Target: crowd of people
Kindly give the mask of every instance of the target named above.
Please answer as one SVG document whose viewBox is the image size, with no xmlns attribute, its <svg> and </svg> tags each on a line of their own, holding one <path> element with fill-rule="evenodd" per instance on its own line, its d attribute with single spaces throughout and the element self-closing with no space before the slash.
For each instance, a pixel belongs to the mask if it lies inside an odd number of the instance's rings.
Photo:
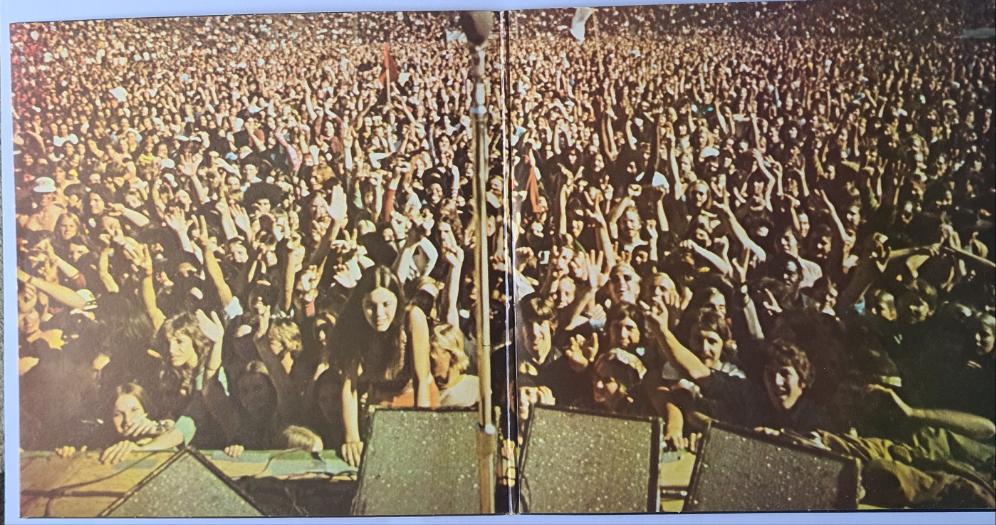
<svg viewBox="0 0 996 525">
<path fill-rule="evenodd" d="M 93 21 L 23 24 L 12 27 L 21 420 L 21 448 L 73 454 L 86 447 L 102 449 L 100 460 L 117 463 L 130 451 L 190 446 L 239 454 L 246 449 L 334 449 L 352 466 L 360 462 L 369 407 L 471 407 L 480 399 L 474 354 L 473 228 L 469 59 L 455 13 L 372 13 Z M 500 112 L 489 118 L 494 179 L 502 180 Z M 492 101 L 501 99 L 498 67 L 491 67 Z M 500 208 L 501 184 L 489 188 L 491 207 Z M 487 227 L 495 247 L 504 241 L 493 220 Z"/>
<path fill-rule="evenodd" d="M 509 34 L 509 143 L 519 418 L 525 422 L 534 403 L 664 418 L 664 442 L 672 449 L 696 449 L 709 420 L 718 420 L 862 459 L 865 503 L 893 507 L 994 507 L 994 165 L 993 92 L 996 76 L 993 39 L 962 38 L 964 30 L 993 26 L 992 3 L 825 1 L 762 4 L 745 3 L 596 9 L 583 32 L 567 32 L 574 10 L 511 12 Z"/>
<path fill-rule="evenodd" d="M 102 461 L 117 462 L 132 451 L 191 446 L 239 455 L 244 449 L 335 449 L 348 464 L 360 463 L 369 407 L 470 407 L 479 401 L 473 315 L 479 299 L 490 303 L 497 404 L 526 428 L 534 404 L 663 418 L 665 446 L 694 451 L 709 420 L 720 420 L 862 459 L 866 503 L 885 506 L 994 507 L 994 171 L 993 87 L 996 79 L 993 39 L 961 38 L 964 30 L 993 23 L 991 5 L 828 0 L 796 3 L 686 5 L 596 9 L 583 40 L 567 32 L 574 10 L 508 12 L 507 43 L 490 46 L 488 229 L 491 277 L 487 290 L 475 289 L 469 59 L 454 13 L 403 13 L 255 16 L 20 24 L 11 27 L 16 202 L 21 447 L 68 454 L 99 447 Z M 525 435 L 512 426 L 501 454 L 508 460 Z M 508 310 L 514 311 L 514 345 L 506 344 Z M 502 379 L 506 361 L 514 368 L 511 384 Z"/>
</svg>

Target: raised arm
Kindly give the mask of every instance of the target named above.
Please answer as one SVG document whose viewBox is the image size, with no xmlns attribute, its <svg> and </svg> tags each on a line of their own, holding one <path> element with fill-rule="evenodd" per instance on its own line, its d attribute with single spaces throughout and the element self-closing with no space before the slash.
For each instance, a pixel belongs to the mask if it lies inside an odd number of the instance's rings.
<svg viewBox="0 0 996 525">
<path fill-rule="evenodd" d="M 429 349 L 430 345 L 428 323 L 424 313 L 419 308 L 414 308 L 408 311 L 408 321 L 407 328 L 411 342 L 413 370 L 413 380 L 415 391 L 417 407 L 429 407 L 431 403 L 430 397 L 432 378 L 430 367 Z"/>
<path fill-rule="evenodd" d="M 222 229 L 226 240 L 232 240 L 239 236 L 236 224 L 234 220 L 225 196 L 220 196 L 215 206 L 221 218 Z"/>
<path fill-rule="evenodd" d="M 913 407 L 901 398 L 893 389 L 878 385 L 869 386 L 869 391 L 883 395 L 893 404 L 903 418 L 928 426 L 942 427 L 978 440 L 987 440 L 996 435 L 996 426 L 993 421 L 981 416 L 949 409 L 932 409 Z"/>
<path fill-rule="evenodd" d="M 152 324 L 154 333 L 158 331 L 166 319 L 165 315 L 157 305 L 157 298 L 154 283 L 154 274 L 153 261 L 149 249 L 147 245 L 142 245 L 135 261 L 137 265 L 143 270 L 140 292 L 144 306 Z"/>
<path fill-rule="evenodd" d="M 729 193 L 724 191 L 724 197 L 721 203 L 722 216 L 731 231 L 743 247 L 750 251 L 759 261 L 763 262 L 767 259 L 765 250 L 751 238 L 746 230 L 738 220 L 729 203 Z"/>
<path fill-rule="evenodd" d="M 568 308 L 569 313 L 567 327 L 569 329 L 576 327 L 582 319 L 582 314 L 589 305 L 595 300 L 596 292 L 604 283 L 605 275 L 602 271 L 604 258 L 604 254 L 592 251 L 584 256 L 585 273 L 587 277 L 584 287 L 584 293 L 579 293 L 572 304 Z"/>
<path fill-rule="evenodd" d="M 669 137 L 669 151 L 668 156 L 671 176 L 669 182 L 671 189 L 669 193 L 671 201 L 679 201 L 684 195 L 684 190 L 677 157 L 677 148 L 674 139 L 673 132 Z"/>
<path fill-rule="evenodd" d="M 150 223 L 150 219 L 141 213 L 126 207 L 122 204 L 118 203 L 110 203 L 109 206 L 113 211 L 126 219 L 141 229 Z"/>
<path fill-rule="evenodd" d="M 773 211 L 772 201 L 771 197 L 776 185 L 777 178 L 767 168 L 767 161 L 763 156 L 760 149 L 755 149 L 754 154 L 758 168 L 767 180 L 765 188 L 764 198 L 765 206 L 769 211 Z"/>
<path fill-rule="evenodd" d="M 593 201 L 585 194 L 584 196 L 589 205 L 588 216 L 594 223 L 597 231 L 597 237 L 600 249 L 605 254 L 606 262 L 609 268 L 615 267 L 617 260 L 617 256 L 613 247 L 606 219 L 604 214 L 601 209 L 600 204 L 597 200 Z"/>
<path fill-rule="evenodd" d="M 206 365 L 206 374 L 208 378 L 214 377 L 218 372 L 222 365 L 222 348 L 224 336 L 224 327 L 217 313 L 212 310 L 209 317 L 203 310 L 198 309 L 195 313 L 202 333 L 212 342 L 212 347 L 210 351 Z"/>
<path fill-rule="evenodd" d="M 102 248 L 98 258 L 98 275 L 107 292 L 112 294 L 117 293 L 121 290 L 110 272 L 110 255 L 113 250 L 110 246 Z"/>
<path fill-rule="evenodd" d="M 730 276 L 732 272 L 732 268 L 731 264 L 719 255 L 705 248 L 692 239 L 686 239 L 680 243 L 680 247 L 691 250 L 696 254 L 703 258 L 724 275 Z"/>
<path fill-rule="evenodd" d="M 839 236 L 845 244 L 852 243 L 854 239 L 847 231 L 840 218 L 836 208 L 826 193 L 823 189 L 817 189 L 816 192 L 826 207 L 831 218 L 837 230 Z"/>
<path fill-rule="evenodd" d="M 568 231 L 567 209 L 567 205 L 570 195 L 571 188 L 565 182 L 561 187 L 559 191 L 559 196 L 557 204 L 557 230 L 560 235 L 566 235 Z M 566 177 L 571 171 L 565 167 L 560 166 Z"/>
<path fill-rule="evenodd" d="M 19 281 L 27 285 L 33 286 L 39 291 L 46 294 L 54 300 L 67 306 L 73 309 L 81 309 L 86 305 L 86 301 L 71 289 L 60 284 L 47 281 L 43 279 L 32 276 L 19 268 L 17 271 L 17 277 Z"/>
<path fill-rule="evenodd" d="M 668 326 L 668 315 L 666 305 L 656 305 L 652 309 L 649 305 L 641 304 L 647 311 L 645 318 L 652 335 L 656 338 L 667 355 L 680 371 L 694 381 L 711 376 L 711 370 L 690 350 L 681 343 L 674 335 Z"/>
<path fill-rule="evenodd" d="M 443 237 L 442 246 L 443 256 L 450 266 L 447 274 L 446 293 L 446 310 L 443 316 L 447 323 L 455 327 L 459 326 L 459 313 L 458 302 L 461 280 L 461 276 L 464 258 L 464 251 L 456 241 L 451 231 L 447 229 L 440 232 Z"/>
<path fill-rule="evenodd" d="M 321 239 L 318 246 L 312 254 L 309 264 L 324 267 L 324 261 L 330 251 L 332 242 L 337 238 L 339 233 L 346 224 L 347 210 L 346 196 L 341 186 L 335 186 L 332 191 L 331 202 L 328 207 L 327 211 L 332 218 L 332 222 Z"/>
<path fill-rule="evenodd" d="M 305 248 L 296 237 L 295 233 L 287 246 L 288 252 L 285 270 L 282 300 L 282 306 L 284 311 L 288 311 L 292 308 L 297 275 L 304 268 L 305 252 Z"/>
<path fill-rule="evenodd" d="M 737 291 L 740 300 L 743 306 L 744 319 L 746 323 L 747 330 L 750 337 L 756 341 L 764 341 L 764 333 L 755 304 L 750 296 L 747 285 L 747 274 L 753 259 L 753 253 L 749 250 L 745 249 L 741 260 L 736 262 L 731 261 L 734 271 L 734 277 L 739 287 Z"/>
<path fill-rule="evenodd" d="M 188 233 L 189 227 L 187 223 L 185 215 L 181 209 L 177 208 L 166 216 L 166 225 L 175 232 L 183 250 L 194 255 L 199 260 L 203 262 L 203 254 L 199 248 L 194 245 L 191 241 Z"/>
<path fill-rule="evenodd" d="M 226 308 L 232 301 L 234 296 L 228 284 L 225 279 L 224 274 L 214 253 L 217 248 L 217 244 L 209 237 L 205 216 L 199 216 L 198 239 L 203 246 L 202 250 L 205 270 L 215 287 L 222 305 Z"/>
<path fill-rule="evenodd" d="M 635 206 L 632 198 L 629 195 L 625 196 L 611 209 L 607 223 L 609 231 L 611 237 L 618 238 L 618 221 L 630 206 Z"/>
</svg>

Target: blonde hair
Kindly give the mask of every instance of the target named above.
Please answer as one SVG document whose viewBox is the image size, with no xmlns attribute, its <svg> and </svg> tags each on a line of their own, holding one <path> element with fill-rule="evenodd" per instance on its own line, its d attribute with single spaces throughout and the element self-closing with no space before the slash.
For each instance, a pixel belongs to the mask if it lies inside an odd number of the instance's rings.
<svg viewBox="0 0 996 525">
<path fill-rule="evenodd" d="M 470 361 L 465 351 L 464 344 L 464 336 L 459 328 L 449 324 L 443 323 L 438 325 L 433 328 L 432 341 L 439 348 L 448 352 L 453 356 L 453 362 L 451 367 L 460 372 L 464 371 L 470 366 Z"/>
<path fill-rule="evenodd" d="M 313 431 L 305 427 L 294 425 L 288 425 L 281 433 L 282 440 L 285 448 L 292 449 L 299 449 L 313 451 L 323 449 L 324 445 L 320 437 Z"/>
<path fill-rule="evenodd" d="M 169 319 L 163 324 L 161 332 L 163 335 L 164 343 L 168 346 L 167 340 L 175 334 L 179 334 L 184 335 L 191 339 L 193 348 L 198 359 L 198 366 L 204 365 L 215 342 L 206 336 L 200 327 L 200 324 L 195 314 L 190 312 L 183 312 Z M 167 352 L 162 355 L 168 355 Z"/>
<path fill-rule="evenodd" d="M 301 352 L 303 347 L 300 329 L 296 323 L 290 319 L 278 319 L 273 321 L 267 333 L 268 339 L 280 341 L 285 349 L 287 349 L 290 353 L 295 355 Z"/>
</svg>

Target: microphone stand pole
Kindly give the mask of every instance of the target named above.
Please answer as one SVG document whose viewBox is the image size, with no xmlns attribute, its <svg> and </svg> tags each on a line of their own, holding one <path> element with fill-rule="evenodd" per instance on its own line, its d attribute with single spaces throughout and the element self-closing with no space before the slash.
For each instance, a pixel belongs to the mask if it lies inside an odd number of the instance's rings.
<svg viewBox="0 0 996 525">
<path fill-rule="evenodd" d="M 495 480 L 496 428 L 492 420 L 490 306 L 489 254 L 487 232 L 487 207 L 486 194 L 488 171 L 487 109 L 485 103 L 485 49 L 487 40 L 477 45 L 470 44 L 471 59 L 470 70 L 473 91 L 470 111 L 473 125 L 474 149 L 473 155 L 475 171 L 473 185 L 474 216 L 476 237 L 474 278 L 477 295 L 475 314 L 477 359 L 480 390 L 479 421 L 477 436 L 477 454 L 480 491 L 480 514 L 495 514 Z"/>
</svg>

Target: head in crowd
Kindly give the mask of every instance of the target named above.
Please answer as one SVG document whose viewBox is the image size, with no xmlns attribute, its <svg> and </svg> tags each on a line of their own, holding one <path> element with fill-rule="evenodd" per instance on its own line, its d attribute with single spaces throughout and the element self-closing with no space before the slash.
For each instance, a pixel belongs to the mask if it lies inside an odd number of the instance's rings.
<svg viewBox="0 0 996 525">
<path fill-rule="evenodd" d="M 432 373 L 435 382 L 441 387 L 450 384 L 451 378 L 466 372 L 470 365 L 470 360 L 464 348 L 464 334 L 456 327 L 444 323 L 433 327 L 430 342 L 430 353 Z"/>
<path fill-rule="evenodd" d="M 118 435 L 125 435 L 127 430 L 138 423 L 150 417 L 147 411 L 148 402 L 145 389 L 133 382 L 116 387 L 111 406 L 111 419 L 114 429 Z"/>
<path fill-rule="evenodd" d="M 520 302 L 518 319 L 516 324 L 519 344 L 529 358 L 539 363 L 545 362 L 552 348 L 552 335 L 556 328 L 555 312 L 552 300 L 535 294 L 525 298 Z"/>
<path fill-rule="evenodd" d="M 599 355 L 592 368 L 592 389 L 593 399 L 596 404 L 610 410 L 618 410 L 620 406 L 633 403 L 639 384 L 646 374 L 647 370 L 641 361 L 633 354 L 617 348 L 613 348 L 606 352 Z"/>
<path fill-rule="evenodd" d="M 772 406 L 779 410 L 788 411 L 796 406 L 807 390 L 811 388 L 815 380 L 815 375 L 808 356 L 794 344 L 783 340 L 771 342 L 767 348 L 763 376 L 764 387 Z"/>
<path fill-rule="evenodd" d="M 707 367 L 716 368 L 725 360 L 729 360 L 736 348 L 731 331 L 724 318 L 712 309 L 703 309 L 699 311 L 698 317 L 691 327 L 689 338 L 689 347 L 703 362 Z"/>
</svg>

